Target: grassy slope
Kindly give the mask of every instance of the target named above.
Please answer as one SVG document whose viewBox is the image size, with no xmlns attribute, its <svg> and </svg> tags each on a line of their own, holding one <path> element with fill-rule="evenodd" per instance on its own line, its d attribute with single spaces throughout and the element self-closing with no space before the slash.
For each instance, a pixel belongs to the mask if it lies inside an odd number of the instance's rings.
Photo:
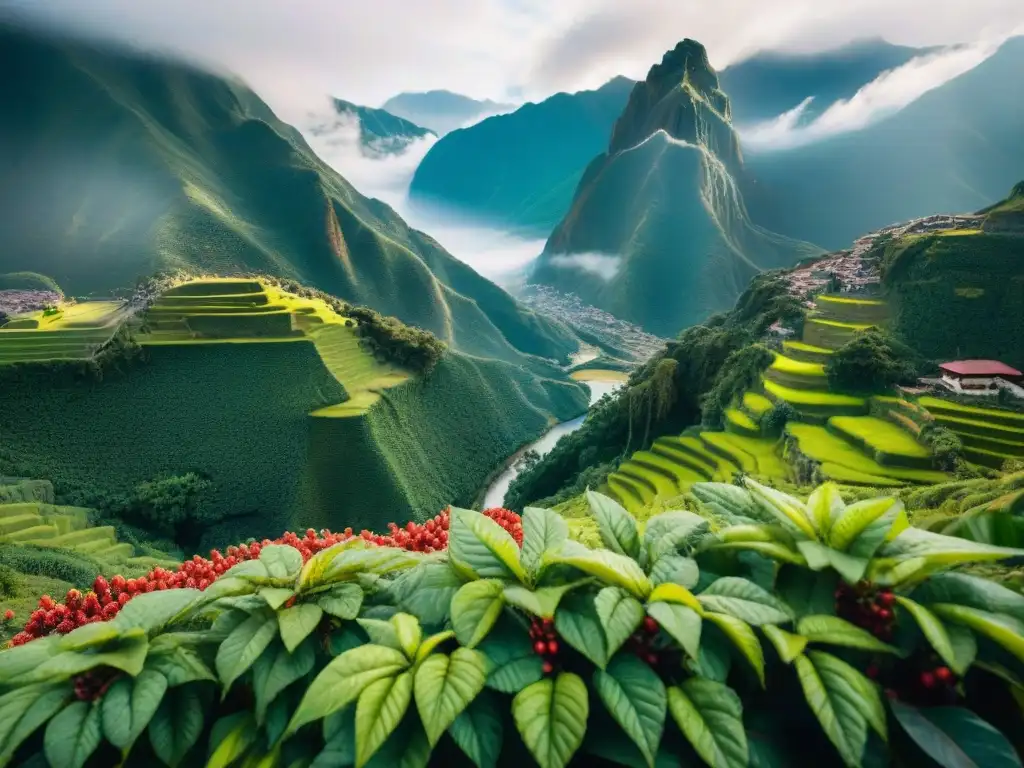
<svg viewBox="0 0 1024 768">
<path fill-rule="evenodd" d="M 25 75 L 0 81 L 0 96 L 7 117 L 0 129 L 0 166 L 8 169 L 0 196 L 0 273 L 31 269 L 54 278 L 68 293 L 107 292 L 160 269 L 182 268 L 199 273 L 263 272 L 294 279 L 432 331 L 464 351 L 518 361 L 521 351 L 559 358 L 577 348 L 568 331 L 519 307 L 509 295 L 456 260 L 431 238 L 410 229 L 387 205 L 364 197 L 313 154 L 296 130 L 281 122 L 256 95 L 237 82 L 132 54 L 93 50 L 83 44 L 42 39 L 0 25 L 0 66 Z"/>
</svg>

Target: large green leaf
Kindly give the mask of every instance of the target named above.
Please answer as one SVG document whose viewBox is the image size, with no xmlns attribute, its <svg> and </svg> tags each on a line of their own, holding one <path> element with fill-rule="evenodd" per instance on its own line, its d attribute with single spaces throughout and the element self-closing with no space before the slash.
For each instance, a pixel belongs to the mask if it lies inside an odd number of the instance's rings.
<svg viewBox="0 0 1024 768">
<path fill-rule="evenodd" d="M 566 564 L 598 578 L 606 585 L 620 586 L 639 599 L 645 599 L 654 586 L 634 559 L 605 549 L 591 550 L 579 543 L 571 540 L 565 543 L 559 552 L 548 557 L 549 561 Z"/>
<path fill-rule="evenodd" d="M 606 587 L 597 594 L 594 603 L 598 617 L 605 636 L 608 655 L 614 655 L 627 639 L 635 632 L 642 622 L 645 614 L 643 605 L 626 591 L 618 587 Z"/>
<path fill-rule="evenodd" d="M 346 548 L 336 554 L 330 562 L 322 580 L 331 581 L 355 578 L 364 575 L 387 575 L 411 568 L 423 562 L 422 554 L 395 547 L 368 547 L 366 548 Z"/>
<path fill-rule="evenodd" d="M 50 720 L 44 735 L 44 752 L 49 764 L 55 768 L 81 768 L 102 742 L 100 708 L 96 702 L 76 701 L 65 708 Z"/>
<path fill-rule="evenodd" d="M 706 609 L 734 616 L 752 625 L 775 624 L 787 622 L 794 618 L 791 609 L 784 603 L 773 595 L 749 580 L 737 577 L 721 577 L 696 597 Z"/>
<path fill-rule="evenodd" d="M 189 608 L 199 603 L 203 593 L 196 589 L 184 588 L 180 589 L 158 591 L 137 596 L 123 606 L 110 624 L 120 632 L 133 628 L 143 628 L 148 634 L 153 634 L 162 629 L 172 621 L 186 614 Z"/>
<path fill-rule="evenodd" d="M 541 768 L 562 768 L 567 765 L 583 741 L 589 712 L 588 691 L 580 676 L 563 671 L 555 678 L 546 678 L 531 685 L 517 694 L 512 702 L 512 713 L 518 730 L 524 742 Z"/>
<path fill-rule="evenodd" d="M 137 678 L 123 676 L 113 683 L 101 700 L 102 725 L 103 733 L 108 741 L 123 751 L 128 750 L 145 729 L 154 715 L 168 688 L 167 679 L 158 672 L 144 669 Z"/>
<path fill-rule="evenodd" d="M 663 731 L 667 705 L 667 696 L 664 684 L 649 666 L 633 655 L 621 654 L 614 657 L 605 670 L 594 670 L 594 687 L 608 711 L 640 750 L 650 766 L 654 766 Z"/>
<path fill-rule="evenodd" d="M 890 706 L 898 722 L 924 752 L 943 768 L 1020 768 L 1021 762 L 1010 742 L 996 729 L 966 708 L 960 707 L 934 707 L 919 709 L 898 701 L 893 701 Z"/>
<path fill-rule="evenodd" d="M 355 719 L 356 733 L 356 768 L 362 768 L 377 751 L 392 732 L 400 723 L 412 699 L 413 683 L 413 676 L 411 672 L 404 672 L 396 676 L 380 679 L 370 684 L 362 691 L 357 702 Z"/>
<path fill-rule="evenodd" d="M 377 645 L 363 645 L 342 653 L 328 664 L 311 683 L 290 722 L 287 733 L 291 734 L 307 723 L 323 718 L 357 699 L 367 686 L 383 678 L 394 677 L 409 666 L 409 661 L 401 651 Z"/>
<path fill-rule="evenodd" d="M 501 753 L 504 735 L 501 711 L 494 693 L 485 691 L 476 697 L 470 705 L 457 716 L 448 731 L 456 743 L 478 768 L 494 768 Z"/>
<path fill-rule="evenodd" d="M 529 685 L 542 678 L 543 659 L 534 653 L 532 640 L 510 619 L 504 619 L 487 638 L 477 648 L 486 655 L 490 663 L 487 681 L 488 687 L 509 694 L 517 693 Z"/>
<path fill-rule="evenodd" d="M 661 628 L 673 638 L 682 648 L 687 655 L 694 659 L 698 658 L 700 645 L 700 639 L 702 622 L 699 614 L 691 608 L 675 603 L 658 602 L 647 605 L 646 609 L 648 614 L 657 621 Z"/>
<path fill-rule="evenodd" d="M 553 618 L 563 595 L 589 581 L 585 579 L 567 584 L 533 589 L 517 584 L 512 584 L 505 586 L 503 594 L 505 602 L 524 611 L 533 616 L 544 618 Z"/>
<path fill-rule="evenodd" d="M 808 704 L 820 723 L 826 735 L 836 748 L 844 763 L 849 766 L 859 766 L 867 738 L 869 722 L 878 727 L 880 719 L 884 729 L 884 711 L 877 692 L 865 678 L 851 666 L 831 655 L 816 651 L 811 651 L 795 659 L 796 670 Z"/>
<path fill-rule="evenodd" d="M 694 513 L 685 511 L 667 511 L 656 515 L 648 520 L 644 533 L 644 553 L 647 567 L 652 569 L 665 555 L 674 554 L 681 548 L 689 549 L 698 542 L 701 536 L 709 531 L 710 525 L 706 519 Z"/>
<path fill-rule="evenodd" d="M 742 524 L 767 522 L 776 519 L 771 515 L 766 515 L 759 505 L 754 501 L 749 491 L 729 483 L 702 482 L 693 484 L 690 489 L 693 494 L 706 508 L 729 524 Z"/>
<path fill-rule="evenodd" d="M 744 477 L 744 483 L 750 491 L 753 498 L 763 510 L 773 516 L 784 528 L 797 535 L 813 540 L 817 538 L 817 533 L 813 524 L 808 515 L 805 505 L 799 499 L 758 483 L 749 477 Z"/>
<path fill-rule="evenodd" d="M 183 686 L 170 689 L 162 700 L 148 727 L 148 737 L 155 753 L 160 760 L 172 768 L 180 765 L 199 738 L 205 726 L 204 715 L 204 702 L 196 686 Z"/>
<path fill-rule="evenodd" d="M 220 678 L 225 696 L 233 682 L 249 668 L 278 634 L 277 616 L 273 613 L 266 610 L 251 615 L 237 627 L 230 634 L 221 644 L 216 654 L 215 665 L 217 673 Z"/>
<path fill-rule="evenodd" d="M 902 502 L 898 502 L 890 507 L 883 515 L 874 519 L 867 525 L 847 548 L 848 553 L 855 556 L 868 559 L 873 557 L 882 544 L 893 539 L 910 525 L 907 513 Z"/>
<path fill-rule="evenodd" d="M 44 643 L 44 656 L 40 657 L 41 663 L 30 669 L 24 669 L 19 661 L 16 667 L 23 672 L 15 678 L 4 681 L 5 685 L 26 685 L 42 682 L 55 682 L 68 679 L 89 670 L 104 666 L 113 667 L 133 676 L 140 673 L 145 663 L 149 647 L 146 631 L 139 627 L 121 631 L 117 638 L 98 649 L 52 654 L 46 653 L 46 637 L 0 653 L 0 658 L 37 643 Z M 33 655 L 22 656 L 21 661 L 32 659 Z"/>
<path fill-rule="evenodd" d="M 390 620 L 395 629 L 399 646 L 409 659 L 413 661 L 422 641 L 422 629 L 417 619 L 409 614 L 398 612 Z"/>
<path fill-rule="evenodd" d="M 808 641 L 806 637 L 790 633 L 774 625 L 765 625 L 761 629 L 775 648 L 781 660 L 786 664 L 790 664 L 805 651 Z"/>
<path fill-rule="evenodd" d="M 242 711 L 219 719 L 213 726 L 210 738 L 211 755 L 205 768 L 227 768 L 246 754 L 255 741 L 258 733 L 254 719 L 248 711 Z"/>
<path fill-rule="evenodd" d="M 432 748 L 456 718 L 468 706 L 484 687 L 487 675 L 488 660 L 482 653 L 466 648 L 458 648 L 450 656 L 439 654 L 428 657 L 415 672 L 415 698 L 420 717 Z"/>
<path fill-rule="evenodd" d="M 591 512 L 598 524 L 600 536 L 606 548 L 618 554 L 633 558 L 639 556 L 639 538 L 635 518 L 619 504 L 611 498 L 587 489 L 586 496 Z"/>
<path fill-rule="evenodd" d="M 217 681 L 216 677 L 199 654 L 191 648 L 184 646 L 176 646 L 156 651 L 154 641 L 146 661 L 146 668 L 158 672 L 166 678 L 169 688 L 200 680 Z M 168 635 L 162 635 L 157 640 L 168 637 Z"/>
<path fill-rule="evenodd" d="M 899 605 L 907 611 L 918 625 L 925 637 L 939 656 L 951 667 L 956 668 L 958 664 L 951 640 L 944 624 L 929 610 L 924 606 L 908 598 L 897 595 L 896 600 Z M 962 674 L 964 670 L 957 669 L 957 673 Z"/>
<path fill-rule="evenodd" d="M 460 643 L 466 647 L 473 648 L 485 638 L 501 615 L 504 603 L 503 593 L 504 587 L 501 581 L 494 579 L 486 579 L 467 583 L 455 593 L 451 603 L 451 616 L 452 626 Z"/>
<path fill-rule="evenodd" d="M 670 553 L 661 556 L 650 570 L 650 579 L 655 586 L 667 583 L 674 583 L 691 590 L 697 585 L 700 575 L 698 564 L 694 559 L 674 553 Z"/>
<path fill-rule="evenodd" d="M 599 615 L 596 608 L 594 595 L 580 592 L 572 594 L 563 601 L 555 616 L 555 628 L 562 639 L 593 662 L 597 667 L 604 668 L 610 656 Z"/>
<path fill-rule="evenodd" d="M 830 615 L 811 615 L 800 619 L 796 625 L 796 632 L 811 643 L 820 643 L 883 653 L 898 653 L 897 649 L 879 640 L 869 632 L 841 618 Z"/>
<path fill-rule="evenodd" d="M 902 560 L 919 557 L 924 557 L 931 568 L 955 566 L 972 562 L 992 561 L 1024 556 L 1024 550 L 992 546 L 978 543 L 959 538 L 941 535 L 922 529 L 912 527 L 904 530 L 893 540 L 885 543 L 877 552 L 878 558 Z"/>
<path fill-rule="evenodd" d="M 440 627 L 444 625 L 450 615 L 451 600 L 464 583 L 447 563 L 425 562 L 400 574 L 392 584 L 392 592 L 395 602 L 399 609 L 418 617 L 424 625 Z"/>
<path fill-rule="evenodd" d="M 22 742 L 64 707 L 71 694 L 66 685 L 59 684 L 39 684 L 16 688 L 0 697 L 0 766 L 7 765 L 14 753 Z"/>
<path fill-rule="evenodd" d="M 294 651 L 317 627 L 325 611 L 318 604 L 308 603 L 300 603 L 289 608 L 279 611 L 277 615 L 281 638 L 289 652 Z"/>
<path fill-rule="evenodd" d="M 520 560 L 520 550 L 512 536 L 494 521 L 481 513 L 452 507 L 451 511 L 448 552 L 449 562 L 463 577 L 476 579 L 497 578 L 501 579 L 512 578 L 524 582 L 527 578 Z"/>
<path fill-rule="evenodd" d="M 268 706 L 284 689 L 310 672 L 315 664 L 316 652 L 313 639 L 309 639 L 298 646 L 294 652 L 290 652 L 281 642 L 276 642 L 263 653 L 253 666 L 253 689 L 255 697 L 255 713 L 258 724 L 262 724 Z"/>
<path fill-rule="evenodd" d="M 668 689 L 668 706 L 674 720 L 700 757 L 712 768 L 744 768 L 748 763 L 748 744 L 742 720 L 742 705 L 738 695 L 726 685 L 710 680 L 695 677 Z"/>
<path fill-rule="evenodd" d="M 428 636 L 418 647 L 415 654 L 415 663 L 421 662 L 429 656 L 443 643 L 455 637 L 455 633 L 450 630 L 447 630 Z"/>
<path fill-rule="evenodd" d="M 259 556 L 259 561 L 265 565 L 269 577 L 277 579 L 288 579 L 297 577 L 303 565 L 301 553 L 294 547 L 287 545 L 270 545 L 262 547 Z"/>
<path fill-rule="evenodd" d="M 345 620 L 352 620 L 357 617 L 364 598 L 364 592 L 360 586 L 350 582 L 334 585 L 327 593 L 317 596 L 317 603 L 324 612 L 332 616 Z"/>
<path fill-rule="evenodd" d="M 523 530 L 523 542 L 521 556 L 521 564 L 530 574 L 535 574 L 540 568 L 544 552 L 555 551 L 569 538 L 568 526 L 564 518 L 553 510 L 528 507 L 523 510 L 522 520 Z"/>
<path fill-rule="evenodd" d="M 959 604 L 993 613 L 1006 614 L 1024 622 L 1024 595 L 988 579 L 959 572 L 936 574 L 915 590 L 913 597 L 921 603 L 942 603 Z"/>
<path fill-rule="evenodd" d="M 861 580 L 864 576 L 871 563 L 869 559 L 853 555 L 827 546 L 816 541 L 801 541 L 796 544 L 799 551 L 806 561 L 807 567 L 814 571 L 821 571 L 831 567 L 835 569 L 848 583 L 855 583 Z"/>
<path fill-rule="evenodd" d="M 751 626 L 739 618 L 726 614 L 707 613 L 704 618 L 719 627 L 754 670 L 762 687 L 765 685 L 765 666 L 763 650 L 759 641 Z"/>
<path fill-rule="evenodd" d="M 881 497 L 860 501 L 849 505 L 833 524 L 827 539 L 828 546 L 844 552 L 877 520 L 892 516 L 895 520 L 895 514 L 902 509 L 902 503 L 892 497 Z M 883 530 L 875 548 L 884 540 L 887 530 Z M 873 551 L 863 555 L 870 557 Z"/>
<path fill-rule="evenodd" d="M 978 646 L 976 638 L 972 630 L 962 625 L 956 624 L 945 625 L 953 651 L 954 663 L 950 665 L 952 670 L 958 675 L 964 676 L 975 661 L 978 651 Z"/>
<path fill-rule="evenodd" d="M 987 637 L 1004 648 L 1020 660 L 1024 662 L 1024 623 L 1009 616 L 996 614 L 964 606 L 939 603 L 929 606 L 936 615 L 942 618 L 965 626 L 977 633 Z"/>
<path fill-rule="evenodd" d="M 846 509 L 846 505 L 842 499 L 837 485 L 833 482 L 826 482 L 818 487 L 808 498 L 806 506 L 810 519 L 821 537 L 827 539 L 834 521 L 840 518 Z"/>
</svg>

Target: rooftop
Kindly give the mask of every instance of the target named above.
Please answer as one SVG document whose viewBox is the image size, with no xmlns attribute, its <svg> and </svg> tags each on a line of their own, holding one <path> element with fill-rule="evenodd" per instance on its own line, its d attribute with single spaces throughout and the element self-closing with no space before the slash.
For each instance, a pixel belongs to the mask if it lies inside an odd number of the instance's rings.
<svg viewBox="0 0 1024 768">
<path fill-rule="evenodd" d="M 1020 371 L 1002 362 L 993 360 L 965 360 L 961 361 L 954 361 L 940 364 L 940 369 L 947 372 L 964 376 L 1000 376 L 1019 377 L 1023 375 Z"/>
</svg>

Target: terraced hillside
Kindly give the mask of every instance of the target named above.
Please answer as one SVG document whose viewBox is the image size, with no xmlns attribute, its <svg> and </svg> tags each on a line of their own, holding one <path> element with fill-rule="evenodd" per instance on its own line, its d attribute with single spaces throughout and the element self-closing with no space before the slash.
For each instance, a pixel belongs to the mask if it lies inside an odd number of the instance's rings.
<svg viewBox="0 0 1024 768">
<path fill-rule="evenodd" d="M 62 305 L 55 314 L 45 314 L 42 310 L 12 317 L 0 329 L 0 364 L 14 362 L 68 359 L 86 359 L 111 338 L 129 312 L 122 302 L 97 301 Z"/>
<path fill-rule="evenodd" d="M 930 397 L 921 397 L 918 402 L 930 412 L 938 423 L 956 433 L 964 444 L 964 455 L 969 460 L 982 465 L 998 468 L 1007 460 L 1024 458 L 1024 414 L 1005 410 L 965 405 L 953 401 Z"/>
<path fill-rule="evenodd" d="M 205 279 L 170 288 L 143 316 L 132 318 L 128 327 L 146 352 L 147 362 L 88 386 L 33 365 L 5 388 L 0 418 L 0 472 L 53 479 L 61 503 L 90 507 L 99 493 L 123 493 L 160 475 L 197 471 L 214 482 L 213 523 L 204 532 L 202 548 L 255 536 L 275 537 L 288 528 L 361 526 L 378 529 L 391 518 L 423 518 L 450 503 L 468 504 L 487 475 L 521 445 L 540 435 L 552 423 L 577 416 L 586 408 L 586 391 L 553 367 L 535 360 L 523 365 L 469 357 L 450 350 L 427 377 L 414 376 L 369 354 L 360 345 L 354 320 L 337 315 L 324 301 L 298 297 L 255 280 Z M 443 462 L 434 446 L 445 445 Z"/>
</svg>

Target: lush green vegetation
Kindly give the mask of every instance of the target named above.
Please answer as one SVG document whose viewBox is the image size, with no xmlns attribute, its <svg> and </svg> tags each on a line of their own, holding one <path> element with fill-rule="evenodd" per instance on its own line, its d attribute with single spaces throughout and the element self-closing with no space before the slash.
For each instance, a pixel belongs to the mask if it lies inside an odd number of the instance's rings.
<svg viewBox="0 0 1024 768">
<path fill-rule="evenodd" d="M 888 497 L 845 506 L 834 487 L 822 487 L 805 502 L 748 481 L 746 489 L 716 484 L 698 485 L 699 512 L 669 512 L 640 525 L 609 498 L 590 496 L 599 547 L 591 549 L 569 539 L 568 524 L 551 510 L 529 509 L 522 521 L 522 542 L 480 513 L 453 509 L 446 553 L 426 555 L 352 539 L 303 558 L 300 542 L 260 547 L 257 558 L 231 567 L 205 590 L 183 588 L 136 595 L 112 619 L 0 651 L 0 705 L 8 718 L 0 755 L 21 765 L 35 756 L 57 766 L 117 760 L 123 765 L 182 764 L 207 756 L 214 766 L 259 759 L 269 764 L 448 765 L 468 760 L 481 768 L 536 762 L 544 768 L 562 768 L 575 758 L 618 764 L 803 765 L 869 765 L 877 754 L 905 765 L 923 765 L 929 755 L 952 768 L 934 744 L 944 742 L 987 765 L 1019 765 L 1011 678 L 1023 668 L 1013 629 L 1024 620 L 1024 597 L 983 578 L 945 573 L 951 566 L 1004 559 L 1023 553 L 907 528 L 903 505 Z"/>
<path fill-rule="evenodd" d="M 830 386 L 836 390 L 858 392 L 884 392 L 898 384 L 915 385 L 919 376 L 927 372 L 928 364 L 908 346 L 880 330 L 873 329 L 860 334 L 837 349 L 825 367 Z"/>
</svg>

